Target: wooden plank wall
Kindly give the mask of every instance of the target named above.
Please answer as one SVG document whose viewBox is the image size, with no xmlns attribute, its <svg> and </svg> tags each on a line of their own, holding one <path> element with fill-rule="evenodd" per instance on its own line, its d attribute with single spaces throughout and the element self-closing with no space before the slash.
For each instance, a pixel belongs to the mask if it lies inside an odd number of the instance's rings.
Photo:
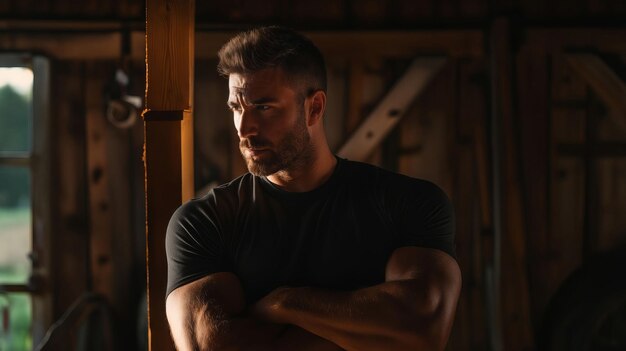
<svg viewBox="0 0 626 351">
<path fill-rule="evenodd" d="M 50 101 L 55 101 L 51 115 L 53 135 L 51 142 L 55 145 L 53 166 L 54 178 L 52 183 L 58 185 L 52 192 L 52 197 L 59 206 L 53 209 L 55 239 L 51 240 L 54 246 L 50 252 L 53 253 L 53 280 L 50 284 L 53 291 L 53 319 L 58 318 L 82 293 L 88 289 L 89 279 L 88 252 L 89 242 L 88 206 L 86 176 L 86 153 L 84 93 L 84 73 L 85 67 L 83 62 L 64 62 L 55 64 L 52 73 L 52 87 L 57 82 L 63 82 L 62 89 L 52 89 L 53 96 Z"/>
<path fill-rule="evenodd" d="M 547 299 L 554 293 L 566 277 L 582 263 L 584 222 L 585 216 L 585 184 L 584 163 L 582 159 L 562 155 L 557 147 L 561 143 L 584 143 L 584 138 L 586 126 L 586 109 L 587 89 L 583 81 L 572 73 L 564 63 L 562 55 L 551 55 L 551 65 L 552 77 L 549 95 L 551 99 L 551 114 L 552 118 L 550 144 L 551 167 L 550 172 L 550 211 L 551 225 L 547 239 L 547 253 L 544 269 L 548 275 L 545 280 L 547 289 L 542 295 Z M 541 305 L 549 301 L 540 301 Z"/>
<path fill-rule="evenodd" d="M 115 206 L 111 206 L 111 194 L 110 173 L 117 167 L 116 163 L 109 164 L 107 147 L 110 142 L 107 133 L 107 124 L 104 101 L 102 101 L 103 89 L 102 82 L 107 80 L 102 74 L 103 70 L 97 71 L 99 64 L 90 62 L 86 66 L 84 78 L 86 82 L 85 93 L 86 116 L 87 162 L 88 195 L 89 203 L 90 251 L 91 290 L 101 294 L 109 300 L 113 300 L 113 257 L 114 253 L 112 249 L 113 242 L 112 237 L 112 220 L 111 209 L 119 204 L 123 205 L 123 201 L 116 201 Z"/>
<path fill-rule="evenodd" d="M 604 57 L 623 53 L 626 48 L 614 40 L 604 39 L 603 32 L 579 31 L 569 32 L 557 31 L 552 35 L 530 35 L 520 51 L 518 66 L 519 109 L 522 116 L 521 132 L 525 195 L 528 229 L 529 271 L 532 324 L 541 333 L 545 310 L 552 304 L 552 297 L 562 284 L 575 270 L 584 265 L 595 255 L 623 246 L 626 239 L 626 226 L 621 215 L 617 214 L 623 206 L 623 188 L 626 183 L 623 175 L 624 152 L 619 151 L 626 140 L 626 132 L 609 118 L 607 109 L 590 87 L 567 63 L 565 56 L 568 51 L 593 48 Z"/>
<path fill-rule="evenodd" d="M 138 312 L 137 306 L 145 289 L 145 250 L 143 212 L 143 170 L 141 158 L 141 147 L 143 138 L 141 122 L 127 129 L 119 129 L 107 121 L 105 114 L 107 89 L 117 65 L 111 61 L 55 61 L 52 66 L 53 106 L 52 117 L 55 163 L 53 197 L 59 205 L 53 207 L 53 218 L 57 218 L 55 223 L 52 254 L 54 278 L 50 283 L 54 295 L 53 318 L 58 319 L 75 300 L 88 291 L 101 293 L 108 298 L 115 316 L 114 328 L 119 334 L 119 341 L 128 340 L 120 349 L 135 349 Z M 145 69 L 138 63 L 139 71 L 134 72 L 141 80 L 132 93 L 143 92 Z"/>
</svg>

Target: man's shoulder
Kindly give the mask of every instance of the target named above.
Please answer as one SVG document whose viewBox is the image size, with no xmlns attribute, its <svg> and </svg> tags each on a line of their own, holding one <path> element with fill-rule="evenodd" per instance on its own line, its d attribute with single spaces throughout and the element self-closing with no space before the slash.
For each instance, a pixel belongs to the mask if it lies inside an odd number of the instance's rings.
<svg viewBox="0 0 626 351">
<path fill-rule="evenodd" d="M 199 213 L 205 215 L 217 212 L 224 212 L 239 206 L 242 196 L 253 189 L 254 176 L 249 173 L 246 173 L 226 183 L 213 187 L 204 194 L 199 194 L 199 196 L 195 197 L 180 205 L 174 214 L 174 217 L 182 217 L 193 216 Z"/>
<path fill-rule="evenodd" d="M 226 183 L 217 186 L 210 190 L 205 196 L 220 197 L 235 197 L 239 196 L 243 192 L 253 191 L 254 186 L 254 182 L 256 182 L 255 176 L 248 172 L 247 172 Z"/>
<path fill-rule="evenodd" d="M 224 197 L 234 197 L 238 196 L 243 192 L 252 191 L 255 185 L 254 184 L 257 180 L 255 176 L 248 172 L 241 175 L 226 183 L 221 184 L 214 187 L 201 197 L 200 199 L 210 199 Z"/>
</svg>

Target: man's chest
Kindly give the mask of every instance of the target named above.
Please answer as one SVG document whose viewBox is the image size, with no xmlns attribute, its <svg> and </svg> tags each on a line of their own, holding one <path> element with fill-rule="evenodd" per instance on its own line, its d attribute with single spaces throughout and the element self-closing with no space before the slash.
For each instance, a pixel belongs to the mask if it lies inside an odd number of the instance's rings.
<svg viewBox="0 0 626 351">
<path fill-rule="evenodd" d="M 254 214 L 248 214 L 245 224 L 235 228 L 233 244 L 230 248 L 230 259 L 234 271 L 241 280 L 249 299 L 256 300 L 275 288 L 281 286 L 311 286 L 345 290 L 374 285 L 383 281 L 386 263 L 396 245 L 392 225 L 384 216 L 373 209 L 337 208 L 330 206 L 322 206 L 314 211 L 301 211 L 285 209 L 271 209 Z"/>
</svg>

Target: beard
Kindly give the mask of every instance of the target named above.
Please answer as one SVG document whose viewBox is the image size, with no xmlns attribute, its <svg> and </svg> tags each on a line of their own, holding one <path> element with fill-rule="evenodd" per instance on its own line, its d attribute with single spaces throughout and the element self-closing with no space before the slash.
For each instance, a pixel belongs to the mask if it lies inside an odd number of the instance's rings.
<svg viewBox="0 0 626 351">
<path fill-rule="evenodd" d="M 310 163 L 313 157 L 313 147 L 306 126 L 305 117 L 303 113 L 298 118 L 295 127 L 290 131 L 272 148 L 272 143 L 262 138 L 256 137 L 252 137 L 241 140 L 239 145 L 241 153 L 246 162 L 247 167 L 250 173 L 259 176 L 266 176 L 274 174 L 278 172 L 292 169 L 296 169 Z M 268 148 L 262 158 L 246 154 L 245 150 L 249 148 Z"/>
</svg>

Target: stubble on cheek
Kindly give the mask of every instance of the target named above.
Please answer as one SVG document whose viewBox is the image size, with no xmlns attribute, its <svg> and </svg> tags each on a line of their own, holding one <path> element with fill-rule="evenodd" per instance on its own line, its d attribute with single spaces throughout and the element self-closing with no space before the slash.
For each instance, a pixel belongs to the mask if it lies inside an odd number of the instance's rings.
<svg viewBox="0 0 626 351">
<path fill-rule="evenodd" d="M 240 141 L 240 151 L 245 161 L 250 173 L 259 176 L 268 176 L 281 171 L 298 168 L 311 161 L 313 156 L 313 148 L 307 128 L 303 111 L 300 111 L 300 115 L 298 120 L 292 130 L 287 133 L 278 143 L 273 144 L 267 140 L 256 137 L 247 138 Z M 249 147 L 256 148 L 267 148 L 267 151 L 262 153 L 256 157 L 247 152 Z"/>
</svg>

